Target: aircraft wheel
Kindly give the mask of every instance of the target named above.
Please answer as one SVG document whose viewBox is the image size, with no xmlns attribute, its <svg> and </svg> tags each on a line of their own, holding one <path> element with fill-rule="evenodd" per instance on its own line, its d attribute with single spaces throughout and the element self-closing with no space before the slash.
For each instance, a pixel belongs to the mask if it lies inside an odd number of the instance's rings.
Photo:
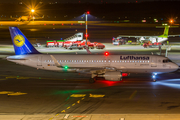
<svg viewBox="0 0 180 120">
<path fill-rule="evenodd" d="M 94 83 L 95 81 L 95 79 L 94 78 L 90 78 L 89 81 L 89 83 Z"/>
</svg>

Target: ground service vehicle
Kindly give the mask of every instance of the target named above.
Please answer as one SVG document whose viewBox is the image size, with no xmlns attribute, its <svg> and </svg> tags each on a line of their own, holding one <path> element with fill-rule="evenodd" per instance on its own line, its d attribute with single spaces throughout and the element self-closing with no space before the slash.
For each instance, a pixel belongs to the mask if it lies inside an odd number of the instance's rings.
<svg viewBox="0 0 180 120">
<path fill-rule="evenodd" d="M 150 48 L 162 46 L 162 43 L 156 43 L 158 42 L 152 43 L 150 42 L 152 41 L 148 41 L 148 42 L 143 43 L 143 47 L 146 48 L 150 47 L 148 48 Z"/>
<path fill-rule="evenodd" d="M 115 45 L 121 45 L 126 44 L 127 40 L 127 38 L 118 37 L 116 38 L 113 37 L 112 40 L 112 44 Z"/>
<path fill-rule="evenodd" d="M 34 46 L 37 47 L 41 47 L 41 44 L 39 43 L 35 43 Z"/>
<path fill-rule="evenodd" d="M 104 49 L 105 47 L 105 45 L 101 43 L 95 43 L 96 47 L 96 49 Z"/>
<path fill-rule="evenodd" d="M 51 40 L 46 42 L 46 47 L 62 47 L 64 44 L 64 40 Z"/>
<path fill-rule="evenodd" d="M 66 48 L 67 49 L 71 49 L 69 50 L 76 49 L 82 50 L 84 47 L 77 44 L 72 44 L 72 45 Z"/>
<path fill-rule="evenodd" d="M 88 48 L 90 49 L 94 49 L 95 48 L 95 44 L 94 43 L 90 43 L 89 45 L 88 43 Z"/>
</svg>

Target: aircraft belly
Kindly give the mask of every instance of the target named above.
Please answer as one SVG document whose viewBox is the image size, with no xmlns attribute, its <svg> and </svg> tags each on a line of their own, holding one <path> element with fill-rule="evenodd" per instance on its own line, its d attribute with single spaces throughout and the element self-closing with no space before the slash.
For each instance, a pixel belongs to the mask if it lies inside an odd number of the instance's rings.
<svg viewBox="0 0 180 120">
<path fill-rule="evenodd" d="M 152 68 L 148 69 L 146 68 L 142 69 L 144 68 L 139 69 L 135 68 L 133 68 L 125 70 L 130 73 L 156 73 L 154 72 L 159 73 L 166 73 L 171 72 L 175 69 L 158 69 Z M 122 72 L 123 72 L 123 71 L 122 70 Z"/>
</svg>

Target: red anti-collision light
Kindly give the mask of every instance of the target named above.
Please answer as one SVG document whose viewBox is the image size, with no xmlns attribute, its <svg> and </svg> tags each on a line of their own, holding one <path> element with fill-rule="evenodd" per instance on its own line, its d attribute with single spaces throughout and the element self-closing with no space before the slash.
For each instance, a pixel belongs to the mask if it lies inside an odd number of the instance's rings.
<svg viewBox="0 0 180 120">
<path fill-rule="evenodd" d="M 122 77 L 125 77 L 129 76 L 129 73 L 122 73 Z"/>
<path fill-rule="evenodd" d="M 109 52 L 105 52 L 105 56 L 109 56 Z"/>
<path fill-rule="evenodd" d="M 87 34 L 85 34 L 85 37 L 89 37 L 89 35 Z"/>
<path fill-rule="evenodd" d="M 90 14 L 89 10 L 88 12 L 87 10 L 87 14 Z"/>
</svg>

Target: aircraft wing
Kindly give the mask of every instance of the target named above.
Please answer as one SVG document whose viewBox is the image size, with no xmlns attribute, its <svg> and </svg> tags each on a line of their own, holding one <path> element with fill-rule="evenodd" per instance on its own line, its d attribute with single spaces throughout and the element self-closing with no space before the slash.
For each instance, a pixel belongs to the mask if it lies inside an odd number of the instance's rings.
<svg viewBox="0 0 180 120">
<path fill-rule="evenodd" d="M 59 67 L 63 68 L 63 66 L 57 61 L 53 55 L 50 55 L 56 66 Z"/>
<path fill-rule="evenodd" d="M 142 38 L 140 37 L 146 38 L 153 37 L 154 38 L 158 38 L 160 36 L 140 36 L 128 35 L 130 36 L 126 35 L 120 35 L 117 37 L 122 37 L 135 38 Z M 178 35 L 168 35 L 168 37 L 175 37 L 179 36 L 180 38 L 180 34 Z"/>
<path fill-rule="evenodd" d="M 180 35 L 168 35 L 168 37 L 178 37 L 176 36 L 180 37 Z"/>
</svg>

